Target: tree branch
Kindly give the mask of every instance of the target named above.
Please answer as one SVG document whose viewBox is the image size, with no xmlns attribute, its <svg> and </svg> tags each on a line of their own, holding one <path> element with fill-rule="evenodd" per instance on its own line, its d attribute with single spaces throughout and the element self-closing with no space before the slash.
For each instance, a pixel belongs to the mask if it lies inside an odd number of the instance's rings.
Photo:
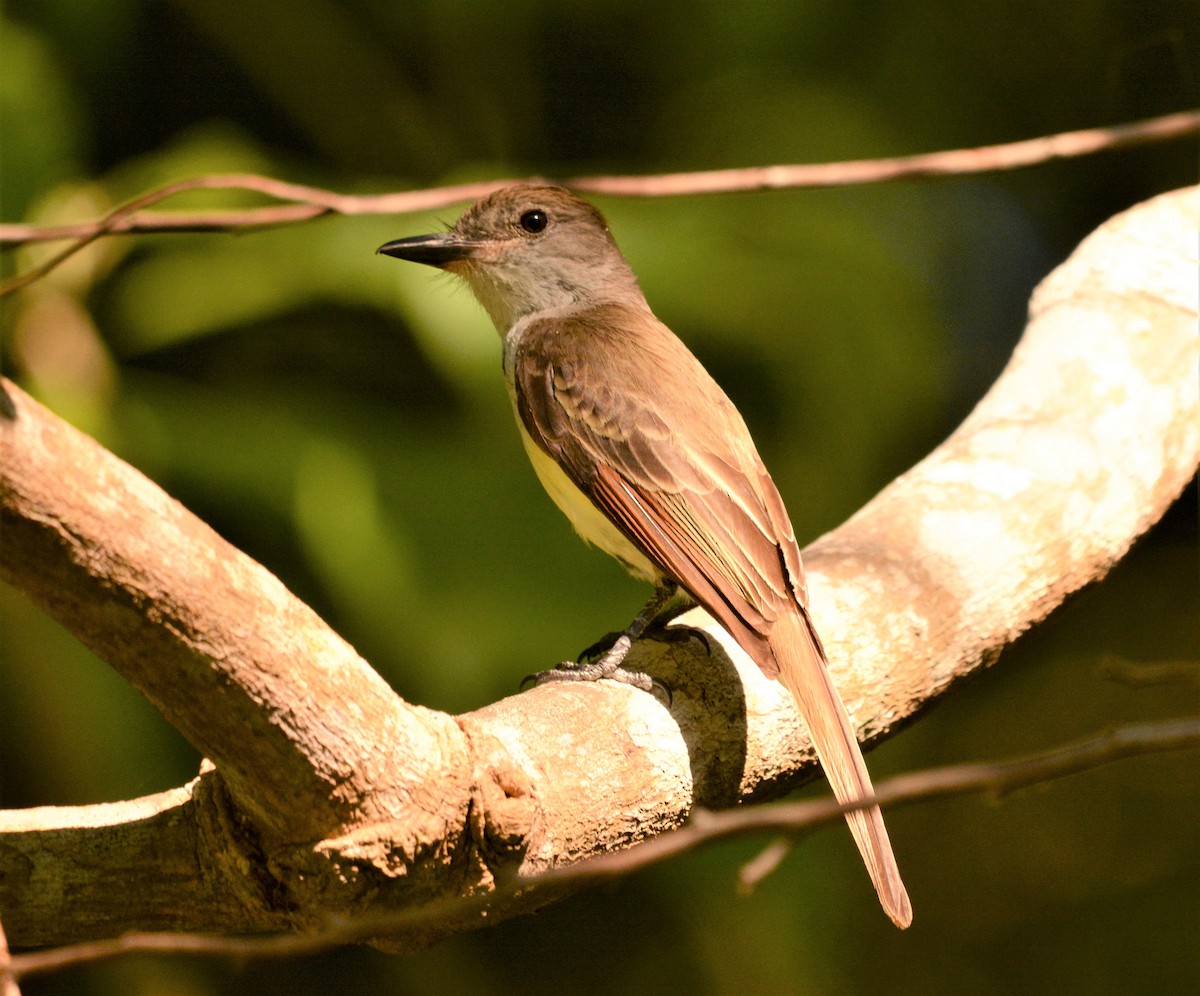
<svg viewBox="0 0 1200 996">
<path fill-rule="evenodd" d="M 17 409 L 16 419 L 0 420 L 0 527 L 4 540 L 0 576 L 22 590 L 141 691 L 190 742 L 214 761 L 261 831 L 318 840 L 354 814 L 413 797 L 429 774 L 428 758 L 446 756 L 448 785 L 461 763 L 462 738 L 452 720 L 404 704 L 365 662 L 265 569 L 235 549 L 146 478 L 10 385 Z M 406 775 L 390 756 L 381 760 L 381 743 L 420 764 Z M 366 725 L 378 738 L 364 743 L 359 731 Z M 441 798 L 429 802 L 439 812 Z"/>
<path fill-rule="evenodd" d="M 890 808 L 944 798 L 983 793 L 997 797 L 1031 786 L 1136 756 L 1200 748 L 1200 719 L 1179 719 L 1125 726 L 1050 750 L 1006 761 L 958 765 L 898 776 L 879 783 L 875 797 L 844 806 L 830 797 L 774 806 L 742 807 L 719 812 L 696 810 L 687 825 L 635 848 L 605 854 L 521 880 L 510 880 L 499 887 L 497 893 L 532 893 L 550 887 L 591 885 L 626 875 L 701 847 L 732 838 L 771 832 L 793 837 L 839 821 L 846 811 L 878 803 Z M 314 954 L 340 945 L 366 941 L 378 935 L 393 935 L 428 925 L 441 911 L 427 907 L 395 914 L 371 914 L 349 922 L 327 926 L 313 933 L 234 938 L 194 934 L 133 933 L 109 940 L 73 945 L 12 958 L 12 972 L 18 979 L 136 953 L 186 954 L 245 959 L 283 958 Z M 468 908 L 480 913 L 494 897 L 457 900 L 457 914 Z"/>
<path fill-rule="evenodd" d="M 252 174 L 188 178 L 150 192 L 120 206 L 95 222 L 48 226 L 0 223 L 0 245 L 19 245 L 46 241 L 75 240 L 60 252 L 0 286 L 0 299 L 43 277 L 97 238 L 115 234 L 242 230 L 300 222 L 329 214 L 356 215 L 396 214 L 440 208 L 479 197 L 511 181 L 501 180 L 384 194 L 349 195 Z M 817 164 L 799 164 L 641 176 L 586 176 L 564 181 L 578 191 L 633 196 L 660 196 L 806 187 L 857 185 L 897 179 L 1008 170 L 1050 161 L 1182 137 L 1200 132 L 1199 110 L 1179 112 L 1127 124 L 1069 132 L 1011 143 L 899 157 Z M 145 209 L 179 194 L 202 189 L 236 189 L 260 193 L 288 203 L 240 210 L 156 213 Z"/>
<path fill-rule="evenodd" d="M 883 182 L 892 180 L 1003 171 L 1184 136 L 1200 131 L 1200 111 L 1187 111 L 1121 125 L 1080 130 L 1002 144 L 897 157 L 818 164 L 799 164 L 676 173 L 637 177 L 619 176 L 580 177 L 567 183 L 580 191 L 629 196 L 667 196 L 772 189 L 842 186 Z"/>
<path fill-rule="evenodd" d="M 147 815 L 96 807 L 0 813 L 0 910 L 15 943 L 46 944 L 130 929 L 251 930 L 318 927 L 333 917 L 446 905 L 458 911 L 389 940 L 407 948 L 544 904 L 554 892 L 496 889 L 595 854 L 622 849 L 682 824 L 695 808 L 716 809 L 778 793 L 814 770 L 810 744 L 785 692 L 759 672 L 717 627 L 695 615 L 714 637 L 711 657 L 692 645 L 638 644 L 637 653 L 676 693 L 670 713 L 653 697 L 608 684 L 543 686 L 455 719 L 401 702 L 342 641 L 263 569 L 232 548 L 136 472 L 11 387 L 16 418 L 0 418 L 0 575 L 28 594 L 140 689 L 216 764 L 181 798 L 160 797 Z M 1195 230 L 1200 219 L 1200 188 L 1160 197 L 1106 223 L 1038 288 L 1026 334 L 1001 378 L 954 436 L 807 552 L 813 609 L 849 707 L 865 739 L 880 738 L 981 665 L 1080 586 L 1102 577 L 1187 485 L 1200 454 Z M 150 909 L 131 907 L 120 877 L 132 859 L 79 861 L 77 855 L 137 852 L 136 835 L 156 820 L 155 847 L 141 849 L 145 877 L 158 874 L 161 900 Z"/>
</svg>

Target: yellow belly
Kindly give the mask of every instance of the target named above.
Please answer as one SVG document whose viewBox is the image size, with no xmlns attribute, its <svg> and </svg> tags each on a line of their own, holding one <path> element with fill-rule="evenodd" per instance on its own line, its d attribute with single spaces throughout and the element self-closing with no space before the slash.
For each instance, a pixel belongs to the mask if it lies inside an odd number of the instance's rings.
<svg viewBox="0 0 1200 996">
<path fill-rule="evenodd" d="M 584 540 L 617 559 L 634 576 L 657 584 L 662 578 L 662 574 L 652 563 L 579 489 L 553 459 L 537 446 L 518 419 L 518 426 L 522 442 L 538 477 L 550 497 L 571 522 L 577 532 Z"/>
</svg>

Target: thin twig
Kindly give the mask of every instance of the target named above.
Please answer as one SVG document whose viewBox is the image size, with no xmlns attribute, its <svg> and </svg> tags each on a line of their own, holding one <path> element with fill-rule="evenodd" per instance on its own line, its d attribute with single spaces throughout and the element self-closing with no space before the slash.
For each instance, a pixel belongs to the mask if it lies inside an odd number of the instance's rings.
<svg viewBox="0 0 1200 996">
<path fill-rule="evenodd" d="M 1200 683 L 1200 662 L 1193 660 L 1134 662 L 1111 657 L 1101 662 L 1100 672 L 1103 676 L 1127 686 L 1135 688 L 1171 684 L 1188 684 L 1195 685 Z"/>
<path fill-rule="evenodd" d="M 300 185 L 257 174 L 241 173 L 200 176 L 175 182 L 119 206 L 98 221 L 52 226 L 0 224 L 0 244 L 19 245 L 42 241 L 58 241 L 107 234 L 200 231 L 210 230 L 225 231 L 302 221 L 330 213 L 348 215 L 373 214 L 397 214 L 436 209 L 481 196 L 511 181 L 502 179 L 418 190 L 366 195 L 348 195 L 316 187 Z M 258 193 L 290 203 L 281 206 L 194 212 L 151 213 L 145 209 L 181 193 L 204 189 L 233 189 Z"/>
<path fill-rule="evenodd" d="M 148 231 L 235 230 L 307 220 L 327 214 L 402 213 L 434 208 L 481 196 L 507 181 L 494 181 L 424 190 L 366 196 L 346 195 L 254 174 L 229 174 L 197 177 L 178 181 L 124 203 L 95 223 L 40 230 L 37 226 L 0 225 L 0 243 L 18 244 L 74 238 L 74 242 L 44 262 L 0 286 L 0 299 L 42 278 L 86 246 L 104 235 Z M 294 203 L 273 207 L 193 215 L 190 224 L 182 214 L 150 215 L 153 227 L 144 227 L 145 209 L 181 193 L 203 189 L 233 189 L 256 192 Z M 73 232 L 65 237 L 61 231 Z M 46 237 L 47 230 L 56 233 Z"/>
<path fill-rule="evenodd" d="M 1047 781 L 1138 754 L 1200 748 L 1200 719 L 1193 717 L 1117 728 L 1049 751 L 1007 761 L 959 765 L 896 776 L 877 786 L 875 797 L 843 805 L 830 798 L 694 814 L 687 825 L 628 850 L 601 855 L 577 866 L 554 870 L 539 876 L 539 881 L 569 880 L 585 871 L 589 880 L 621 875 L 714 841 L 768 831 L 792 835 L 834 821 L 849 811 L 876 804 L 887 807 L 964 794 L 984 793 L 999 797 L 1035 783 Z"/>
<path fill-rule="evenodd" d="M 1003 144 L 898 157 L 822 164 L 782 165 L 667 174 L 642 177 L 605 176 L 583 177 L 568 181 L 569 186 L 590 192 L 636 196 L 660 196 L 803 187 L 824 187 L 875 183 L 897 179 L 1001 171 L 1194 134 L 1200 131 L 1200 110 L 1177 113 L 1127 124 L 1081 130 Z"/>
<path fill-rule="evenodd" d="M 20 245 L 45 241 L 76 240 L 61 252 L 0 287 L 0 299 L 41 278 L 97 238 L 113 234 L 244 230 L 305 221 L 328 214 L 361 215 L 399 214 L 439 208 L 479 197 L 510 181 L 500 180 L 374 195 L 349 195 L 254 174 L 234 174 L 197 177 L 172 183 L 126 203 L 96 222 L 51 226 L 0 223 L 0 245 Z M 1007 170 L 1053 160 L 1170 139 L 1200 132 L 1200 109 L 1121 125 L 1081 130 L 1012 143 L 891 158 L 830 163 L 785 165 L 641 176 L 585 176 L 566 181 L 566 185 L 582 191 L 633 196 L 659 196 L 876 183 L 894 179 Z M 257 192 L 289 203 L 277 206 L 218 211 L 155 213 L 146 209 L 180 193 L 202 189 L 236 189 Z"/>
<path fill-rule="evenodd" d="M 11 957 L 11 972 L 16 979 L 136 953 L 211 955 L 239 959 L 292 957 L 316 953 L 336 946 L 419 930 L 428 930 L 441 921 L 480 911 L 508 893 L 576 888 L 624 875 L 716 841 L 769 831 L 792 837 L 841 819 L 845 812 L 877 804 L 886 807 L 960 795 L 983 793 L 999 797 L 1032 784 L 1048 781 L 1132 756 L 1200 748 L 1200 718 L 1183 718 L 1122 727 L 1045 752 L 1007 761 L 952 766 L 895 777 L 880 784 L 875 795 L 844 806 L 829 798 L 716 812 L 698 810 L 686 826 L 635 847 L 542 873 L 536 877 L 508 882 L 489 895 L 442 901 L 419 909 L 334 922 L 323 930 L 307 934 L 234 937 L 178 933 L 132 933 L 116 939 L 82 943 Z"/>
</svg>

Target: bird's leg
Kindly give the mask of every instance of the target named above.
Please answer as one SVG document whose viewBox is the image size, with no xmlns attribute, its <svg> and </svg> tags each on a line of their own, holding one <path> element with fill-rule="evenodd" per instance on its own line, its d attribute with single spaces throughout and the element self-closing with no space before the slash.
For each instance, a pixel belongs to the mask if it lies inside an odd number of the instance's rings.
<svg viewBox="0 0 1200 996">
<path fill-rule="evenodd" d="M 695 639 L 704 644 L 705 654 L 711 654 L 711 646 L 707 634 L 701 629 L 690 626 L 669 626 L 675 619 L 695 606 L 695 600 L 672 582 L 663 582 L 674 590 L 672 594 L 658 602 L 660 589 L 656 590 L 655 595 L 643 610 L 643 613 L 657 603 L 660 607 L 644 626 L 639 638 L 645 638 L 664 643 L 680 643 Z M 627 631 L 611 631 L 581 651 L 576 660 L 581 662 L 599 657 L 608 652 Z"/>
<path fill-rule="evenodd" d="M 522 681 L 522 686 L 531 682 L 536 685 L 559 681 L 593 681 L 607 678 L 629 684 L 641 689 L 664 697 L 670 705 L 670 692 L 664 684 L 646 673 L 627 670 L 621 666 L 631 647 L 659 618 L 678 594 L 678 587 L 669 581 L 662 584 L 626 629 L 616 636 L 609 647 L 595 660 L 583 662 L 570 661 L 561 663 L 557 668 L 529 675 Z M 668 615 L 668 620 L 679 614 L 680 609 Z"/>
</svg>

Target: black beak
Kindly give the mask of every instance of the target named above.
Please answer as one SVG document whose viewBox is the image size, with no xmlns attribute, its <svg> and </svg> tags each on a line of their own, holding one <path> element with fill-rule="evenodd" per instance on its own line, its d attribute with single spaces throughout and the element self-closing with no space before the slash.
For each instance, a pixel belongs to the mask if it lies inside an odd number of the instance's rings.
<svg viewBox="0 0 1200 996">
<path fill-rule="evenodd" d="M 442 267 L 450 263 L 470 258 L 476 251 L 476 245 L 453 232 L 447 232 L 399 239 L 385 244 L 378 249 L 377 253 L 437 267 Z"/>
</svg>

